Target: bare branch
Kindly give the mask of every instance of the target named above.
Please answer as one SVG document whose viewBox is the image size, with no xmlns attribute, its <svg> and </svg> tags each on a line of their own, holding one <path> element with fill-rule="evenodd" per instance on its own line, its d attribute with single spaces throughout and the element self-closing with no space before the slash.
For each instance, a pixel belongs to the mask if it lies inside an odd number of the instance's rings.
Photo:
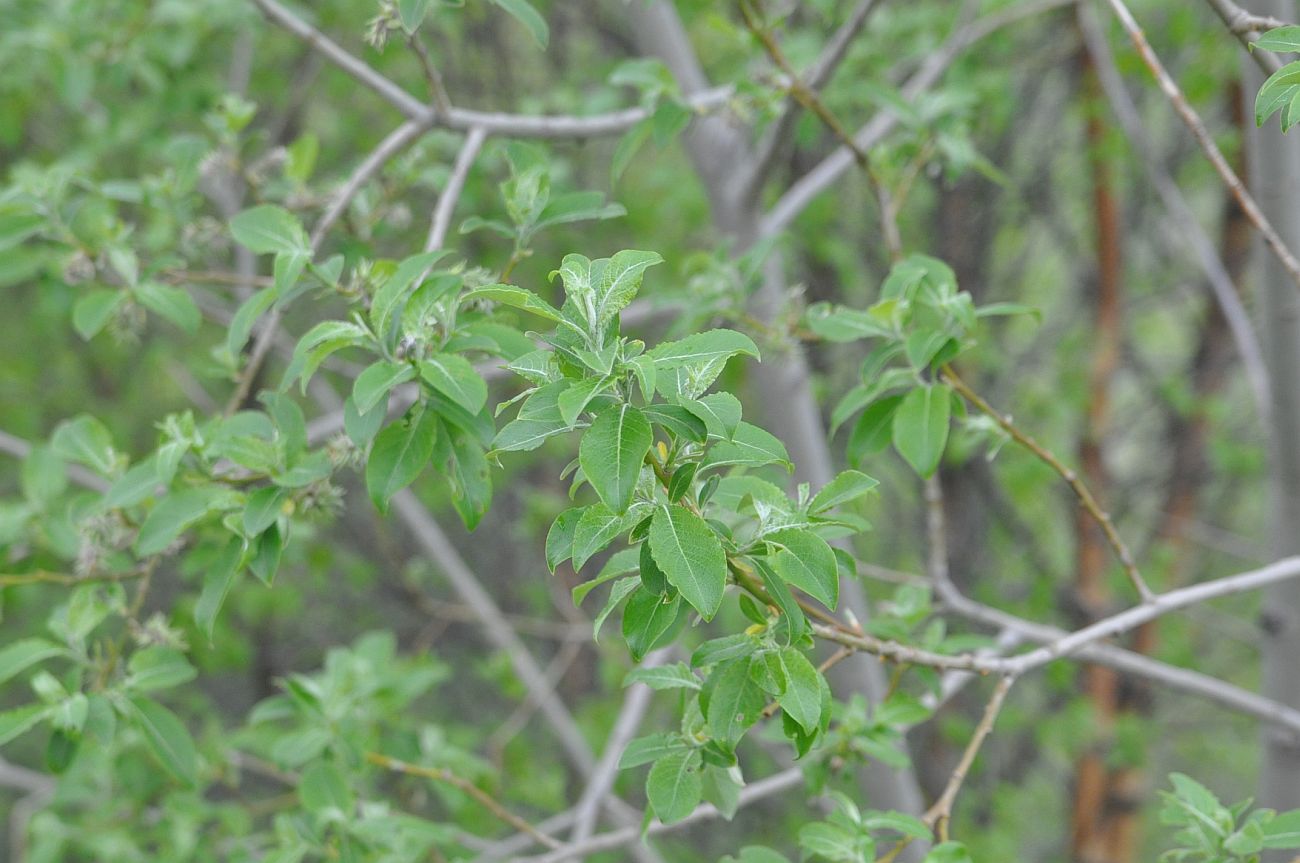
<svg viewBox="0 0 1300 863">
<path fill-rule="evenodd" d="M 474 127 L 469 132 L 457 156 L 447 183 L 438 199 L 425 248 L 426 252 L 442 248 L 448 231 L 455 207 L 461 195 L 469 172 L 486 139 L 487 133 L 482 127 Z"/>
<path fill-rule="evenodd" d="M 947 841 L 953 803 L 983 743 L 991 731 L 1007 695 L 1014 681 L 1015 677 L 1003 677 L 998 683 L 980 721 L 942 793 L 925 815 L 924 820 L 935 831 L 941 841 Z"/>
<path fill-rule="evenodd" d="M 495 799 L 473 783 L 444 768 L 432 768 L 409 763 L 374 752 L 366 752 L 365 757 L 366 761 L 391 771 L 426 778 L 453 786 L 471 797 L 500 820 L 519 831 L 526 833 L 540 843 L 551 848 L 560 848 L 561 842 L 542 832 L 527 821 L 511 812 Z"/>
<path fill-rule="evenodd" d="M 1271 74 L 1281 68 L 1281 62 L 1272 52 L 1253 50 L 1252 44 L 1258 37 L 1259 32 L 1287 25 L 1287 22 L 1268 16 L 1252 14 L 1230 0 L 1206 0 L 1209 5 L 1225 24 L 1230 33 L 1234 35 L 1265 74 Z"/>
<path fill-rule="evenodd" d="M 828 82 L 845 57 L 852 42 L 862 30 L 871 14 L 880 4 L 880 0 L 860 0 L 803 77 L 791 74 L 791 87 L 798 85 L 810 93 L 817 94 Z M 792 95 L 787 100 L 782 112 L 768 128 L 757 146 L 756 156 L 742 187 L 746 199 L 756 199 L 763 183 L 767 178 L 788 141 L 801 112 L 801 102 Z"/>
<path fill-rule="evenodd" d="M 1081 3 L 1079 21 L 1090 55 L 1095 59 L 1097 77 L 1125 134 L 1145 165 L 1146 172 L 1171 217 L 1178 226 L 1178 233 L 1191 247 L 1211 288 L 1212 293 L 1227 322 L 1243 364 L 1259 416 L 1266 427 L 1271 410 L 1269 394 L 1269 372 L 1251 319 L 1214 244 L 1205 233 L 1178 186 L 1160 162 L 1150 141 L 1136 107 L 1124 86 L 1109 45 L 1089 5 Z"/>
<path fill-rule="evenodd" d="M 1074 4 L 1077 0 L 1031 0 L 987 16 L 957 30 L 938 51 L 932 54 L 901 88 L 901 96 L 909 101 L 933 85 L 966 47 L 1002 28 L 1032 16 Z M 781 232 L 824 191 L 833 186 L 840 176 L 854 164 L 854 157 L 847 147 L 841 146 L 789 187 L 763 217 L 760 227 L 760 236 L 769 237 Z M 896 126 L 898 118 L 886 112 L 880 112 L 853 136 L 857 147 L 868 151 Z"/>
<path fill-rule="evenodd" d="M 1132 554 L 1118 532 L 1112 520 L 1074 470 L 1067 467 L 1052 453 L 1031 436 L 1015 425 L 1010 416 L 1000 413 L 974 391 L 946 365 L 941 372 L 942 379 L 964 398 L 988 416 L 1013 439 L 1054 470 L 1072 489 L 1083 507 L 1101 528 L 1108 542 L 1140 597 L 1148 602 L 1154 599 L 1154 595 L 1143 578 Z"/>
<path fill-rule="evenodd" d="M 1146 39 L 1145 35 L 1123 0 L 1107 0 L 1146 65 L 1156 79 L 1159 86 L 1208 159 L 1223 182 L 1292 280 L 1300 289 L 1300 264 L 1259 207 L 1245 185 L 1228 163 L 1201 119 L 1191 106 Z"/>
<path fill-rule="evenodd" d="M 607 739 L 603 753 L 582 795 L 574 808 L 575 816 L 570 842 L 580 842 L 592 835 L 600 802 L 613 786 L 618 773 L 618 762 L 627 744 L 635 735 L 651 703 L 652 691 L 648 686 L 638 683 L 631 686 Z M 638 667 L 649 668 L 661 665 L 671 657 L 674 650 L 670 647 L 655 651 L 645 657 Z"/>
<path fill-rule="evenodd" d="M 569 844 L 557 851 L 545 855 L 528 858 L 517 858 L 522 863 L 561 863 L 573 857 L 579 857 L 626 846 L 636 842 L 641 835 L 641 827 L 624 828 L 599 834 L 581 842 Z M 740 790 L 738 804 L 741 808 L 803 784 L 803 769 L 795 767 L 755 782 Z M 722 814 L 711 804 L 703 804 L 683 819 L 667 826 L 659 821 L 652 822 L 644 832 L 649 836 L 661 835 L 697 823 L 718 818 Z"/>
<path fill-rule="evenodd" d="M 408 118 L 455 130 L 467 131 L 480 126 L 489 134 L 516 137 L 556 138 L 587 138 L 620 134 L 647 117 L 648 111 L 640 107 L 589 116 L 563 115 L 524 115 L 453 108 L 442 117 L 436 117 L 437 109 L 424 104 L 274 0 L 252 0 L 270 20 L 304 41 L 348 74 L 377 93 Z M 702 111 L 720 107 L 733 96 L 734 87 L 717 87 L 689 96 L 686 101 L 691 108 Z"/>
</svg>

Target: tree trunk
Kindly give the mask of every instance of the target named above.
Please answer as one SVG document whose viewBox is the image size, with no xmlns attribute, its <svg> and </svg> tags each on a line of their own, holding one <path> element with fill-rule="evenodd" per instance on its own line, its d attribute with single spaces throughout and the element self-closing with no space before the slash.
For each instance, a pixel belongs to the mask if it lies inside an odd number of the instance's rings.
<svg viewBox="0 0 1300 863">
<path fill-rule="evenodd" d="M 1274 558 L 1300 553 L 1300 385 L 1300 293 L 1272 255 L 1258 242 L 1258 308 L 1261 338 L 1271 379 L 1270 393 L 1273 415 L 1269 431 L 1271 531 L 1270 549 Z M 1280 135 L 1276 119 L 1264 128 L 1249 130 L 1247 136 L 1252 193 L 1284 241 L 1293 249 L 1300 248 L 1300 150 L 1292 138 Z M 1265 595 L 1260 619 L 1264 695 L 1291 707 L 1300 706 L 1300 582 L 1291 581 L 1270 588 Z M 1300 808 L 1300 746 L 1264 730 L 1258 804 L 1282 810 Z M 1294 20 L 1297 10 L 1294 0 L 1261 0 L 1255 12 Z M 1262 76 L 1249 59 L 1243 59 L 1247 85 L 1243 96 L 1249 113 Z"/>
</svg>

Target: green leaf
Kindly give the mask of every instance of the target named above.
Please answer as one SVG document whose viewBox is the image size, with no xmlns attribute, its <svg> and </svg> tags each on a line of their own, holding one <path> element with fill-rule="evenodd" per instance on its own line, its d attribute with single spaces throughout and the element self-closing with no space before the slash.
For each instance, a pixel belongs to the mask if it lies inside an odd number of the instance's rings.
<svg viewBox="0 0 1300 863">
<path fill-rule="evenodd" d="M 530 34 L 540 47 L 545 48 L 548 42 L 549 34 L 549 28 L 544 18 L 528 0 L 490 0 L 512 16 L 528 30 Z"/>
<path fill-rule="evenodd" d="M 196 332 L 202 320 L 201 312 L 188 292 L 182 289 L 155 282 L 147 281 L 133 287 L 134 294 L 141 304 L 188 333 Z"/>
<path fill-rule="evenodd" d="M 593 306 L 596 318 L 595 323 L 600 326 L 605 325 L 633 300 L 638 292 L 646 269 L 663 261 L 662 257 L 655 252 L 624 250 L 613 255 L 604 268 L 596 285 Z"/>
<path fill-rule="evenodd" d="M 610 379 L 602 377 L 591 377 L 573 384 L 563 391 L 557 400 L 562 418 L 569 427 L 575 425 L 583 412 L 595 397 L 611 385 Z"/>
<path fill-rule="evenodd" d="M 739 354 L 759 357 L 759 352 L 752 339 L 736 331 L 725 329 L 714 329 L 662 344 L 647 352 L 659 369 L 671 369 L 690 364 L 704 363 L 727 358 Z"/>
<path fill-rule="evenodd" d="M 549 571 L 553 574 L 560 563 L 572 557 L 575 531 L 586 507 L 572 507 L 561 512 L 556 518 L 549 529 L 545 541 L 545 558 Z"/>
<path fill-rule="evenodd" d="M 670 502 L 678 502 L 690 489 L 697 470 L 697 464 L 688 462 L 682 465 L 675 470 L 670 478 L 667 493 Z"/>
<path fill-rule="evenodd" d="M 112 471 L 115 461 L 111 438 L 108 429 L 96 418 L 83 414 L 73 419 L 60 423 L 55 430 L 50 443 L 52 451 L 62 459 L 86 465 L 102 475 L 108 475 Z"/>
<path fill-rule="evenodd" d="M 197 754 L 193 740 L 183 723 L 169 710 L 153 700 L 138 697 L 128 699 L 136 725 L 143 733 L 150 748 L 168 771 L 185 784 L 192 787 L 195 783 L 197 768 Z"/>
<path fill-rule="evenodd" d="M 73 307 L 72 320 L 74 328 L 83 339 L 88 341 L 105 327 L 128 297 L 125 291 L 111 289 L 94 289 L 81 296 Z"/>
<path fill-rule="evenodd" d="M 698 805 L 702 796 L 701 757 L 697 750 L 674 751 L 658 759 L 652 767 L 647 778 L 646 789 L 647 797 L 657 817 L 665 824 L 675 823 L 687 817 Z"/>
<path fill-rule="evenodd" d="M 286 388 L 301 377 L 301 390 L 305 393 L 307 384 L 318 367 L 332 354 L 342 349 L 364 345 L 371 342 L 369 333 L 362 327 L 354 323 L 342 321 L 323 321 L 313 327 L 300 339 L 284 375 L 281 388 Z"/>
<path fill-rule="evenodd" d="M 683 407 L 706 425 L 708 435 L 726 440 L 733 439 L 741 422 L 742 407 L 738 399 L 730 393 L 720 392 L 704 396 L 700 399 L 683 401 Z"/>
<path fill-rule="evenodd" d="M 421 377 L 437 391 L 470 413 L 475 414 L 482 410 L 487 398 L 487 386 L 468 360 L 457 354 L 437 353 L 420 360 L 419 365 Z"/>
<path fill-rule="evenodd" d="M 610 173 L 610 186 L 616 185 L 634 157 L 654 131 L 654 116 L 649 116 L 632 126 L 620 139 L 611 158 Z"/>
<path fill-rule="evenodd" d="M 136 505 L 149 497 L 160 487 L 160 478 L 158 472 L 158 462 L 156 458 L 151 458 L 129 468 L 110 488 L 104 499 L 104 506 L 110 509 Z"/>
<path fill-rule="evenodd" d="M 268 287 L 248 297 L 236 310 L 227 333 L 226 348 L 232 358 L 237 358 L 246 343 L 257 320 L 273 305 L 277 298 L 276 290 L 272 287 Z"/>
<path fill-rule="evenodd" d="M 638 662 L 649 652 L 666 641 L 682 618 L 681 596 L 675 594 L 670 600 L 643 587 L 633 593 L 625 606 L 622 624 L 623 635 L 633 659 Z"/>
<path fill-rule="evenodd" d="M 904 398 L 893 418 L 892 437 L 895 448 L 921 476 L 927 478 L 933 475 L 939 464 L 948 437 L 951 400 L 951 392 L 946 385 L 927 385 L 913 390 Z"/>
<path fill-rule="evenodd" d="M 783 580 L 801 589 L 830 609 L 835 609 L 839 594 L 839 579 L 837 562 L 834 553 L 825 540 L 808 530 L 789 528 L 765 535 L 764 540 L 777 551 L 771 559 L 771 566 Z"/>
<path fill-rule="evenodd" d="M 0 712 L 0 746 L 4 745 L 27 731 L 48 717 L 52 709 L 48 706 L 43 704 L 32 704 Z"/>
<path fill-rule="evenodd" d="M 599 634 L 604 622 L 622 600 L 640 587 L 640 578 L 630 577 L 615 581 L 605 604 L 593 620 L 593 640 L 598 641 Z"/>
<path fill-rule="evenodd" d="M 122 683 L 126 687 L 139 692 L 148 692 L 173 687 L 196 678 L 197 672 L 184 655 L 174 648 L 158 645 L 137 650 L 132 656 L 128 664 L 128 675 Z"/>
<path fill-rule="evenodd" d="M 835 824 L 824 822 L 815 822 L 802 826 L 799 831 L 799 844 L 807 856 L 822 858 L 837 863 L 858 863 L 874 858 L 874 845 L 868 836 L 856 835 Z"/>
<path fill-rule="evenodd" d="M 47 640 L 39 638 L 29 638 L 16 641 L 0 649 L 0 683 L 4 683 L 35 664 L 64 653 L 64 648 Z"/>
<path fill-rule="evenodd" d="M 365 473 L 367 490 L 372 501 L 381 512 L 386 512 L 389 499 L 398 491 L 414 481 L 431 458 L 437 433 L 437 416 L 433 410 L 421 409 L 418 416 L 390 425 L 379 433 L 372 446 Z"/>
<path fill-rule="evenodd" d="M 779 656 L 786 672 L 787 684 L 785 691 L 777 696 L 777 702 L 786 713 L 800 725 L 807 734 L 814 734 L 820 726 L 822 707 L 820 674 L 802 652 L 791 647 L 781 650 Z"/>
<path fill-rule="evenodd" d="M 604 548 L 618 536 L 630 530 L 643 515 L 645 505 L 639 505 L 622 515 L 613 512 L 608 506 L 601 502 L 586 508 L 575 528 L 573 543 L 573 567 L 577 570 L 581 569 L 590 558 Z"/>
<path fill-rule="evenodd" d="M 218 502 L 220 490 L 210 487 L 183 489 L 172 493 L 160 500 L 150 512 L 141 526 L 135 545 L 135 552 L 141 556 L 150 556 L 161 552 L 180 536 L 182 532 L 212 511 Z"/>
<path fill-rule="evenodd" d="M 625 770 L 655 761 L 670 754 L 688 749 L 687 745 L 678 734 L 656 733 L 631 740 L 623 751 L 618 764 L 619 770 Z"/>
<path fill-rule="evenodd" d="M 401 24 L 403 28 L 408 34 L 412 34 L 419 28 L 428 12 L 432 0 L 398 0 L 397 7 Z"/>
<path fill-rule="evenodd" d="M 1271 30 L 1260 36 L 1258 40 L 1251 45 L 1252 50 L 1259 49 L 1282 53 L 1291 52 L 1300 52 L 1300 26 L 1290 25 Z"/>
<path fill-rule="evenodd" d="M 965 845 L 959 842 L 951 841 L 933 846 L 930 851 L 924 859 L 923 863 L 974 863 L 973 859 Z"/>
<path fill-rule="evenodd" d="M 293 215 L 281 207 L 273 205 L 261 205 L 240 213 L 230 221 L 230 230 L 235 240 L 253 252 L 260 254 L 271 254 L 283 252 L 311 252 L 307 236 L 301 225 Z"/>
<path fill-rule="evenodd" d="M 678 405 L 666 404 L 651 404 L 641 408 L 644 416 L 653 424 L 658 425 L 670 432 L 676 437 L 685 440 L 701 443 L 705 441 L 708 431 L 704 421 L 686 408 Z"/>
<path fill-rule="evenodd" d="M 605 505 L 616 514 L 624 513 L 631 503 L 644 460 L 653 442 L 653 434 L 649 423 L 639 410 L 625 403 L 611 406 L 598 415 L 590 428 L 584 433 L 579 450 L 579 461 L 585 475 Z"/>
<path fill-rule="evenodd" d="M 201 592 L 195 604 L 193 613 L 197 627 L 211 642 L 215 621 L 235 580 L 239 573 L 239 565 L 244 554 L 245 544 L 238 536 L 232 536 L 205 573 Z"/>
<path fill-rule="evenodd" d="M 637 683 L 643 683 L 653 690 L 661 690 L 682 688 L 696 690 L 701 688 L 701 681 L 684 663 L 679 662 L 668 665 L 635 668 L 624 679 L 624 687 Z"/>
<path fill-rule="evenodd" d="M 894 811 L 870 811 L 863 817 L 863 826 L 872 831 L 885 830 L 891 830 L 912 838 L 927 841 L 931 838 L 932 832 L 920 818 L 905 813 Z"/>
<path fill-rule="evenodd" d="M 560 311 L 529 290 L 511 285 L 500 284 L 478 288 L 470 291 L 462 297 L 462 301 L 481 300 L 488 300 L 530 312 L 557 323 L 564 320 Z"/>
<path fill-rule="evenodd" d="M 1300 848 L 1300 809 L 1277 814 L 1271 819 L 1263 823 L 1262 828 L 1264 836 L 1263 845 L 1268 848 Z"/>
<path fill-rule="evenodd" d="M 733 439 L 715 442 L 709 449 L 699 467 L 699 471 L 722 466 L 743 466 L 754 467 L 780 463 L 788 469 L 793 467 L 783 443 L 764 429 L 743 421 L 737 426 Z"/>
<path fill-rule="evenodd" d="M 758 721 L 766 702 L 763 692 L 750 677 L 748 659 L 737 659 L 718 665 L 710 676 L 706 689 L 708 696 L 705 714 L 711 735 L 729 749 L 734 747 L 749 727 Z"/>
<path fill-rule="evenodd" d="M 594 588 L 615 578 L 636 572 L 638 565 L 639 550 L 634 549 L 623 549 L 611 556 L 593 580 L 575 586 L 571 592 L 575 606 L 580 605 L 585 598 Z"/>
<path fill-rule="evenodd" d="M 332 810 L 345 818 L 351 816 L 354 805 L 354 798 L 345 776 L 338 766 L 329 761 L 315 761 L 303 771 L 298 786 L 298 793 L 304 809 L 310 812 L 319 813 Z"/>
<path fill-rule="evenodd" d="M 415 370 L 409 363 L 381 360 L 368 367 L 359 374 L 354 382 L 352 393 L 353 404 L 359 414 L 366 414 L 379 405 L 380 401 L 385 399 L 394 387 L 415 377 Z"/>
<path fill-rule="evenodd" d="M 904 395 L 888 395 L 872 403 L 859 418 L 852 431 L 847 449 L 850 459 L 859 462 L 883 450 L 891 442 L 894 417 L 904 399 Z"/>
<path fill-rule="evenodd" d="M 250 494 L 244 509 L 242 520 L 243 533 L 249 538 L 257 536 L 273 524 L 281 513 L 284 500 L 288 497 L 287 489 L 274 486 L 269 486 L 258 489 Z"/>
<path fill-rule="evenodd" d="M 344 428 L 347 435 L 357 447 L 363 449 L 367 447 L 378 433 L 387 417 L 388 412 L 386 404 L 382 405 L 377 404 L 369 411 L 361 415 L 350 395 L 344 404 Z"/>
<path fill-rule="evenodd" d="M 414 281 L 448 253 L 444 251 L 433 251 L 404 259 L 383 284 L 375 291 L 369 312 L 369 317 L 373 330 L 382 340 L 387 338 L 390 324 L 399 319 L 399 311 L 404 304 L 410 292 L 416 286 Z"/>
<path fill-rule="evenodd" d="M 649 542 L 654 559 L 669 581 L 706 620 L 710 620 L 720 607 L 727 580 L 726 558 L 719 539 L 703 519 L 681 506 L 663 506 L 655 512 L 649 534 Z"/>
<path fill-rule="evenodd" d="M 811 513 L 821 513 L 851 501 L 868 493 L 878 486 L 878 481 L 856 470 L 846 470 L 837 475 L 833 480 L 825 485 L 811 500 L 808 509 Z"/>
</svg>

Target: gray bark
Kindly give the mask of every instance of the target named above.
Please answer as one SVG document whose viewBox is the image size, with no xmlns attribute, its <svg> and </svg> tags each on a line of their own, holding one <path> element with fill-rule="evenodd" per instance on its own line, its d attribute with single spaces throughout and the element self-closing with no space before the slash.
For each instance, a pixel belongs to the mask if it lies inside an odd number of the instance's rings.
<svg viewBox="0 0 1300 863">
<path fill-rule="evenodd" d="M 1275 559 L 1300 552 L 1300 385 L 1300 291 L 1272 254 L 1258 244 L 1257 299 L 1263 345 L 1270 376 L 1270 398 L 1273 410 L 1269 431 L 1271 531 L 1271 551 Z M 1300 247 L 1300 149 L 1294 139 L 1280 135 L 1275 117 L 1265 128 L 1248 130 L 1251 188 L 1266 216 L 1290 248 Z M 1274 585 L 1265 596 L 1261 621 L 1262 633 L 1263 695 L 1293 707 L 1300 706 L 1300 582 Z M 1300 745 L 1293 739 L 1265 730 L 1258 797 L 1260 805 L 1285 810 L 1300 808 Z M 1253 98 L 1263 77 L 1252 61 L 1244 58 L 1246 115 L 1253 116 Z M 1295 21 L 1297 10 L 1294 0 L 1264 0 L 1255 11 Z"/>
</svg>

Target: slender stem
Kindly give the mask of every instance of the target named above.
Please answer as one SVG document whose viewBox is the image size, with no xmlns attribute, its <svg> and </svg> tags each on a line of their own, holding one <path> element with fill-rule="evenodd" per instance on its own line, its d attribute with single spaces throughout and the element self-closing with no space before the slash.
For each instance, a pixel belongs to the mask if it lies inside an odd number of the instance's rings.
<svg viewBox="0 0 1300 863">
<path fill-rule="evenodd" d="M 443 118 L 448 117 L 453 109 L 441 75 L 436 66 L 433 62 L 427 48 L 417 33 L 412 33 L 408 40 L 409 45 L 419 60 L 428 86 L 433 104 Z"/>
<path fill-rule="evenodd" d="M 447 183 L 439 197 L 434 213 L 425 247 L 426 253 L 443 247 L 455 207 L 461 195 L 470 170 L 487 137 L 486 130 L 481 127 L 474 127 L 469 132 L 457 156 Z"/>
<path fill-rule="evenodd" d="M 366 761 L 394 772 L 423 777 L 450 785 L 469 795 L 507 825 L 527 834 L 548 848 L 557 849 L 563 846 L 560 841 L 540 831 L 526 820 L 511 812 L 491 796 L 474 784 L 456 775 L 446 768 L 435 768 L 416 765 L 374 752 L 366 752 L 365 757 Z"/>
<path fill-rule="evenodd" d="M 1259 207 L 1245 185 L 1228 163 L 1201 119 L 1189 103 L 1148 42 L 1143 31 L 1123 0 L 1107 0 L 1114 12 L 1163 92 L 1223 182 L 1296 285 L 1300 289 L 1300 262 L 1293 254 Z"/>
<path fill-rule="evenodd" d="M 1007 695 L 1015 680 L 1011 675 L 1000 679 L 985 709 L 984 713 L 959 761 L 940 796 L 922 818 L 936 833 L 940 841 L 947 841 L 949 824 L 955 799 L 981 747 L 992 730 Z"/>
<path fill-rule="evenodd" d="M 971 388 L 948 366 L 944 366 L 941 376 L 953 389 L 990 418 L 1014 440 L 1055 471 L 1070 487 L 1083 507 L 1100 526 L 1109 544 L 1119 560 L 1128 578 L 1144 602 L 1150 601 L 1155 597 L 1143 578 L 1131 552 L 1120 536 L 1112 520 L 1074 470 L 1066 466 L 1051 452 L 1013 422 L 1010 416 L 1000 413 Z"/>
</svg>

